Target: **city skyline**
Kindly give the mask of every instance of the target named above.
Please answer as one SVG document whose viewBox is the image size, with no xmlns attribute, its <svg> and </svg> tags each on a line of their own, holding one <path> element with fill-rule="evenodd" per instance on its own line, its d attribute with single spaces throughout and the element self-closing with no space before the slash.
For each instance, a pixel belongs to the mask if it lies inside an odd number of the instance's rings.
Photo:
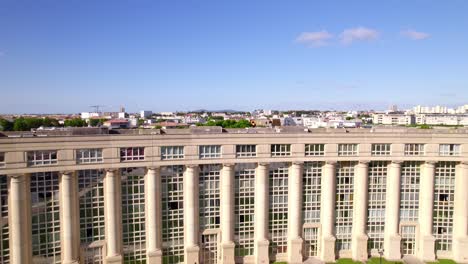
<svg viewBox="0 0 468 264">
<path fill-rule="evenodd" d="M 468 54 L 466 27 L 468 20 L 464 14 L 468 3 L 460 1 L 433 3 L 399 1 L 383 3 L 375 3 L 370 1 L 313 3 L 303 1 L 292 4 L 265 2 L 215 2 L 153 3 L 145 1 L 128 3 L 103 1 L 98 3 L 71 2 L 63 3 L 49 1 L 24 3 L 5 1 L 0 4 L 0 84 L 3 101 L 0 107 L 0 113 L 74 113 L 90 110 L 89 106 L 97 104 L 111 106 L 115 110 L 123 104 L 131 111 L 150 109 L 157 111 L 185 111 L 199 109 L 224 109 L 249 110 L 258 108 L 275 109 L 370 109 L 383 110 L 389 105 L 462 105 L 468 101 L 466 71 L 468 63 L 460 54 Z"/>
</svg>

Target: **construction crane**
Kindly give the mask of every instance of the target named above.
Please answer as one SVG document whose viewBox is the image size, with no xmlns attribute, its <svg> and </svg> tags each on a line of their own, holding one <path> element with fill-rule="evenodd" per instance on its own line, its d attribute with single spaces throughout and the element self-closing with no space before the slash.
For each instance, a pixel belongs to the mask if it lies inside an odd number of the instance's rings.
<svg viewBox="0 0 468 264">
<path fill-rule="evenodd" d="M 96 113 L 97 113 L 101 112 L 99 110 L 100 107 L 106 107 L 103 105 L 92 105 L 94 106 L 89 106 L 93 108 L 94 108 Z"/>
</svg>

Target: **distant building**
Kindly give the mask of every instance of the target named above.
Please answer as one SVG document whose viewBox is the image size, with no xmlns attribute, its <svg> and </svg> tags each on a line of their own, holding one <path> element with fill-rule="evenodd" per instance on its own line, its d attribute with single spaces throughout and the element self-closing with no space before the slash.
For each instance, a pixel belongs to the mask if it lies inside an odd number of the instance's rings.
<svg viewBox="0 0 468 264">
<path fill-rule="evenodd" d="M 414 115 L 410 115 L 399 113 L 379 113 L 377 114 L 373 114 L 372 116 L 373 124 L 392 125 L 410 125 L 415 124 L 415 119 Z"/>
<path fill-rule="evenodd" d="M 468 123 L 468 115 L 454 114 L 417 114 L 416 117 L 416 124 L 438 125 L 467 125 Z"/>
<path fill-rule="evenodd" d="M 152 111 L 147 110 L 143 110 L 141 111 L 140 112 L 140 117 L 142 118 L 146 118 L 151 117 L 152 113 Z"/>
<path fill-rule="evenodd" d="M 103 123 L 104 126 L 109 128 L 110 129 L 127 128 L 129 128 L 129 121 L 125 119 L 111 119 L 113 120 L 109 120 Z"/>
<path fill-rule="evenodd" d="M 81 115 L 81 119 L 89 119 L 93 117 L 100 117 L 100 113 L 96 112 L 82 112 Z"/>
</svg>

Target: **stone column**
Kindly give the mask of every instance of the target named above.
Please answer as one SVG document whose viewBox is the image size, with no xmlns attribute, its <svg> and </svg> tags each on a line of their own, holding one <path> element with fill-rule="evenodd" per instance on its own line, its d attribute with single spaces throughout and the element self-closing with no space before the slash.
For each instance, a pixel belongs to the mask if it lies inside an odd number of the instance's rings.
<svg viewBox="0 0 468 264">
<path fill-rule="evenodd" d="M 29 228 L 31 221 L 28 213 L 31 209 L 30 199 L 28 199 L 28 193 L 30 193 L 29 181 L 27 180 L 25 175 L 11 175 L 9 178 L 9 195 L 8 210 L 9 208 L 8 216 L 10 251 L 10 262 L 13 264 L 31 263 L 32 255 L 30 250 L 31 246 L 31 233 Z"/>
<path fill-rule="evenodd" d="M 226 264 L 235 264 L 235 254 L 234 231 L 234 212 L 235 208 L 234 199 L 234 180 L 235 164 L 223 164 L 223 168 L 221 172 L 221 187 L 220 191 L 221 197 L 221 244 L 222 250 L 221 263 Z"/>
<path fill-rule="evenodd" d="M 146 242 L 147 260 L 147 264 L 162 264 L 162 251 L 161 247 L 162 243 L 162 210 L 161 203 L 162 199 L 161 192 L 161 184 L 160 167 L 149 167 L 145 176 L 145 207 L 146 229 L 146 234 L 147 244 Z"/>
<path fill-rule="evenodd" d="M 322 235 L 320 249 L 320 257 L 322 261 L 327 262 L 335 262 L 335 241 L 336 239 L 334 235 L 335 212 L 336 178 L 336 161 L 327 161 L 325 165 L 322 167 L 321 194 L 321 206 L 322 204 L 321 213 Z"/>
<path fill-rule="evenodd" d="M 434 194 L 435 162 L 429 161 L 424 164 L 422 176 L 420 182 L 419 209 L 419 253 L 418 251 L 419 258 L 425 262 L 431 262 L 435 261 L 435 239 L 432 233 Z"/>
<path fill-rule="evenodd" d="M 61 172 L 60 183 L 60 228 L 62 259 L 62 263 L 65 264 L 79 263 L 80 247 L 79 226 L 79 222 L 75 220 L 79 219 L 79 209 L 78 186 L 77 178 L 75 172 L 69 171 Z"/>
<path fill-rule="evenodd" d="M 254 224 L 255 232 L 255 243 L 254 247 L 255 263 L 258 264 L 269 264 L 269 244 L 268 235 L 269 213 L 269 167 L 267 163 L 259 163 L 256 170 L 255 181 L 255 226 Z"/>
<path fill-rule="evenodd" d="M 293 264 L 298 264 L 303 262 L 302 252 L 303 240 L 301 237 L 302 223 L 302 209 L 303 181 L 302 183 L 303 175 L 303 162 L 293 162 L 289 170 L 290 171 L 289 175 L 288 196 L 288 263 Z"/>
<path fill-rule="evenodd" d="M 401 237 L 399 234 L 399 221 L 400 193 L 401 161 L 393 161 L 388 167 L 387 180 L 386 203 L 385 219 L 384 244 L 384 255 L 387 260 L 392 261 L 396 261 L 401 259 L 401 254 L 400 247 Z"/>
<path fill-rule="evenodd" d="M 198 244 L 199 232 L 199 213 L 198 209 L 199 193 L 199 170 L 198 165 L 188 165 L 185 170 L 183 182 L 184 186 L 184 216 L 185 244 L 185 264 L 199 264 L 199 253 L 200 249 Z"/>
<path fill-rule="evenodd" d="M 455 183 L 454 211 L 453 220 L 453 252 L 454 260 L 458 263 L 468 263 L 468 196 L 468 192 L 467 188 L 468 184 L 468 162 L 463 162 L 457 166 L 456 170 Z"/>
<path fill-rule="evenodd" d="M 121 218 L 121 181 L 117 169 L 107 169 L 104 183 L 105 220 L 105 232 L 107 245 L 106 250 L 106 258 L 105 263 L 110 264 L 123 262 L 122 253 L 122 231 L 121 227 L 122 223 Z"/>
<path fill-rule="evenodd" d="M 365 262 L 368 257 L 367 246 L 367 242 L 368 238 L 366 234 L 367 219 L 368 185 L 368 179 L 369 161 L 361 161 L 355 166 L 354 189 L 354 197 L 353 204 L 354 208 L 353 213 L 352 238 L 352 258 L 357 261 Z"/>
</svg>

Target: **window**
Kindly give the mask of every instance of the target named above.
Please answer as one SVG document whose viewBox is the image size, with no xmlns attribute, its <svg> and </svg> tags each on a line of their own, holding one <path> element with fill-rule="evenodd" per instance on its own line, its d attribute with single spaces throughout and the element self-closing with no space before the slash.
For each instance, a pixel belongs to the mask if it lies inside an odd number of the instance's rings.
<svg viewBox="0 0 468 264">
<path fill-rule="evenodd" d="M 303 217 L 304 223 L 320 223 L 321 192 L 322 162 L 304 162 L 303 179 Z"/>
<path fill-rule="evenodd" d="M 164 160 L 179 159 L 183 159 L 184 157 L 184 146 L 165 146 L 161 147 L 161 159 Z"/>
<path fill-rule="evenodd" d="M 460 154 L 460 144 L 440 144 L 439 147 L 439 155 L 444 156 L 459 156 Z"/>
<path fill-rule="evenodd" d="M 305 156 L 323 156 L 324 154 L 324 144 L 306 144 L 305 147 Z"/>
<path fill-rule="evenodd" d="M 201 159 L 214 158 L 220 158 L 221 156 L 221 145 L 203 145 L 199 146 L 199 156 Z"/>
<path fill-rule="evenodd" d="M 415 156 L 424 155 L 424 144 L 405 144 L 405 150 L 404 154 L 408 156 Z"/>
<path fill-rule="evenodd" d="M 220 173 L 223 166 L 216 164 L 211 165 L 200 165 L 199 182 L 199 204 L 200 230 L 215 229 L 220 227 Z"/>
<path fill-rule="evenodd" d="M 144 160 L 144 147 L 130 147 L 126 148 L 121 148 L 120 151 L 120 160 L 123 161 L 131 161 Z"/>
<path fill-rule="evenodd" d="M 57 151 L 55 150 L 50 150 L 48 151 L 31 151 L 27 153 L 27 157 L 28 165 L 31 166 L 37 166 L 44 165 L 57 164 Z"/>
<path fill-rule="evenodd" d="M 420 169 L 421 165 L 420 162 L 413 162 L 407 161 L 402 164 L 401 171 L 400 194 L 400 221 L 418 221 L 419 198 L 419 194 L 420 188 L 419 184 L 420 180 Z"/>
<path fill-rule="evenodd" d="M 5 154 L 4 152 L 0 152 L 0 167 L 4 167 L 5 165 Z"/>
<path fill-rule="evenodd" d="M 386 202 L 386 188 L 387 168 L 388 164 L 384 161 L 374 161 L 369 164 L 368 181 L 368 215 L 367 222 L 368 246 L 368 250 L 374 253 L 378 253 L 378 250 L 382 249 L 384 245 L 385 210 Z"/>
<path fill-rule="evenodd" d="M 163 166 L 161 169 L 162 203 L 162 234 L 163 246 L 162 250 L 163 254 L 163 259 L 162 263 L 172 263 L 176 264 L 180 263 L 184 263 L 184 223 L 183 214 L 184 210 L 183 205 L 183 178 L 184 166 Z"/>
<path fill-rule="evenodd" d="M 436 240 L 436 250 L 448 251 L 452 250 L 453 228 L 454 199 L 455 187 L 456 162 L 438 162 L 435 169 L 434 188 L 433 227 L 433 233 Z"/>
<path fill-rule="evenodd" d="M 275 145 L 271 145 L 271 156 L 273 157 L 286 156 L 290 156 L 291 154 L 291 145 L 289 144 L 273 144 Z"/>
<path fill-rule="evenodd" d="M 341 156 L 356 156 L 358 153 L 358 144 L 338 144 L 338 155 Z"/>
<path fill-rule="evenodd" d="M 336 175 L 336 201 L 335 205 L 336 219 L 335 225 L 336 241 L 336 248 L 337 254 L 341 250 L 350 250 L 351 248 L 352 225 L 353 221 L 352 212 L 353 214 L 354 171 L 355 163 L 351 162 L 341 162 L 337 164 Z"/>
<path fill-rule="evenodd" d="M 371 153 L 372 156 L 381 156 L 390 155 L 391 153 L 391 144 L 372 144 L 372 148 Z"/>
<path fill-rule="evenodd" d="M 103 149 L 78 149 L 80 150 L 76 150 L 76 152 L 77 162 L 81 164 L 82 163 L 96 163 L 101 162 L 103 161 L 102 150 Z"/>
<path fill-rule="evenodd" d="M 269 191 L 270 196 L 269 199 L 269 228 L 271 237 L 270 248 L 270 255 L 274 256 L 279 253 L 287 253 L 287 237 L 288 215 L 288 187 L 289 167 L 289 163 L 273 163 L 270 165 L 269 178 L 269 184 L 270 182 Z"/>
<path fill-rule="evenodd" d="M 235 171 L 235 241 L 236 245 L 235 252 L 236 256 L 241 257 L 254 254 L 254 223 L 255 207 L 254 203 L 255 191 L 255 164 L 236 164 Z"/>
<path fill-rule="evenodd" d="M 239 157 L 256 157 L 256 145 L 237 145 L 236 148 L 236 156 Z"/>
</svg>

